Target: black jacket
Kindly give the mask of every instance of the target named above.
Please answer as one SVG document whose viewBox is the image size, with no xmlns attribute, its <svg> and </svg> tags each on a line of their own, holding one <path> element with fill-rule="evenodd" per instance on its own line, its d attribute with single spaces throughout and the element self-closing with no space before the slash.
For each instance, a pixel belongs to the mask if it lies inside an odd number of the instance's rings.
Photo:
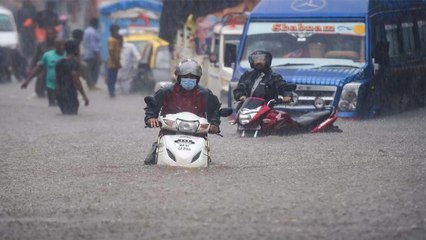
<svg viewBox="0 0 426 240">
<path fill-rule="evenodd" d="M 278 74 L 273 72 L 271 68 L 263 70 L 264 75 L 261 81 L 254 92 L 252 96 L 257 97 L 263 98 L 267 101 L 275 99 L 280 95 L 284 97 L 287 96 L 291 96 L 291 93 L 284 90 L 286 85 L 286 81 Z M 243 96 L 249 97 L 254 83 L 255 83 L 256 78 L 260 75 L 261 71 L 252 69 L 245 72 L 240 78 L 237 87 L 233 91 L 235 101 L 239 101 L 240 97 Z"/>
</svg>

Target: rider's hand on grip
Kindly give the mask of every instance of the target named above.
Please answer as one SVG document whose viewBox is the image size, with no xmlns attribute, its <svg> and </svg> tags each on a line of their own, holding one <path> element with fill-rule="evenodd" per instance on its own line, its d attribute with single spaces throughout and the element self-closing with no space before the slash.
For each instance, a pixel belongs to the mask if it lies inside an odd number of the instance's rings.
<svg viewBox="0 0 426 240">
<path fill-rule="evenodd" d="M 239 99 L 239 101 L 244 102 L 246 100 L 246 96 L 241 96 Z"/>
<path fill-rule="evenodd" d="M 292 98 L 288 96 L 282 98 L 282 102 L 286 104 L 290 103 L 292 100 Z"/>
<path fill-rule="evenodd" d="M 211 125 L 209 131 L 209 133 L 213 134 L 217 134 L 220 133 L 220 129 L 219 127 L 215 125 Z"/>
<path fill-rule="evenodd" d="M 147 120 L 146 124 L 147 126 L 152 128 L 156 127 L 160 127 L 160 124 L 157 118 L 151 118 Z"/>
</svg>

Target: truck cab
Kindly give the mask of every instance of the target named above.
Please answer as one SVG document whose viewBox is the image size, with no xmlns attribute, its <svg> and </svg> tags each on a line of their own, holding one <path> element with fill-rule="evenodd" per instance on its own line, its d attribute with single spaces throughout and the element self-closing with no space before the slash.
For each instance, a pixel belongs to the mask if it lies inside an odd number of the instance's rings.
<svg viewBox="0 0 426 240">
<path fill-rule="evenodd" d="M 228 106 L 232 107 L 234 103 L 232 92 L 242 74 L 249 69 L 248 55 L 255 50 L 269 51 L 273 56 L 271 67 L 274 72 L 281 74 L 286 81 L 297 85 L 298 103 L 293 106 L 278 106 L 284 110 L 300 114 L 315 110 L 315 105 L 319 103 L 338 110 L 340 118 L 359 118 L 373 116 L 381 111 L 395 112 L 415 106 L 424 106 L 424 98 L 420 97 L 425 95 L 426 61 L 426 28 L 425 1 L 420 0 L 404 1 L 368 0 L 262 0 L 248 17 L 243 32 L 231 81 L 229 85 Z"/>
</svg>

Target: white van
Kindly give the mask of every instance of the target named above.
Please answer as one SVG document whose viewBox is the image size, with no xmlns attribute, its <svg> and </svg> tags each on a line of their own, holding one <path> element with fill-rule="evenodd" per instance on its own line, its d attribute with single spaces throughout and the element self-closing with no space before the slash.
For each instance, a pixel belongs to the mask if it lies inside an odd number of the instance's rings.
<svg viewBox="0 0 426 240">
<path fill-rule="evenodd" d="M 235 13 L 233 14 L 228 14 L 227 21 L 216 24 L 213 29 L 213 36 L 210 48 L 208 71 L 207 80 L 207 85 L 212 92 L 223 102 L 226 102 L 229 85 L 233 72 L 233 66 L 235 63 L 237 50 L 243 30 L 247 15 L 246 13 Z"/>
<path fill-rule="evenodd" d="M 211 53 L 209 57 L 210 62 L 208 70 L 207 83 L 208 86 L 216 96 L 218 96 L 222 102 L 226 99 L 228 92 L 228 86 L 232 76 L 233 68 L 233 64 L 235 64 L 236 54 L 240 38 L 243 31 L 243 24 L 233 26 L 227 25 L 221 25 L 215 26 L 213 31 L 214 33 L 210 51 Z"/>
<path fill-rule="evenodd" d="M 17 29 L 12 12 L 6 8 L 0 6 L 0 83 L 6 82 L 10 82 L 11 80 L 12 73 L 11 69 L 12 65 L 12 55 L 18 51 L 19 40 L 18 35 Z"/>
<path fill-rule="evenodd" d="M 19 43 L 18 33 L 13 14 L 10 10 L 1 6 L 0 7 L 0 47 L 4 47 L 12 49 L 16 49 L 18 47 Z"/>
</svg>

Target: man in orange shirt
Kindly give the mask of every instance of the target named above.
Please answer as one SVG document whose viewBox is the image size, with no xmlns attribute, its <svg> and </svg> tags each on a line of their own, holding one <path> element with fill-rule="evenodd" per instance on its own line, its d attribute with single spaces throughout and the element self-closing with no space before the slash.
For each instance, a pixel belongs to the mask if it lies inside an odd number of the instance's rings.
<svg viewBox="0 0 426 240">
<path fill-rule="evenodd" d="M 115 83 L 116 85 L 118 71 L 121 67 L 120 61 L 120 57 L 122 45 L 122 38 L 119 34 L 119 26 L 114 24 L 110 26 L 110 31 L 111 35 L 108 40 L 108 62 L 107 60 L 108 75 L 107 82 L 109 94 L 111 98 L 115 98 Z"/>
</svg>

